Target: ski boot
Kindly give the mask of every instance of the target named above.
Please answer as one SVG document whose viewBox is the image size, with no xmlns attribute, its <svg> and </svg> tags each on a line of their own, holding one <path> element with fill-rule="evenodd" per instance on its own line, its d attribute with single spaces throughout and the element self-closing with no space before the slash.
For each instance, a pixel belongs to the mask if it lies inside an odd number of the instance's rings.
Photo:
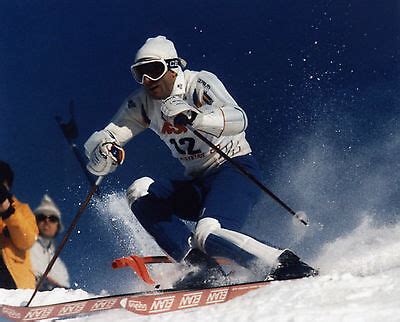
<svg viewBox="0 0 400 322">
<path fill-rule="evenodd" d="M 185 264 L 189 266 L 195 268 L 174 284 L 174 288 L 179 289 L 198 289 L 210 287 L 220 286 L 229 284 L 228 278 L 220 265 L 216 261 L 216 260 L 198 249 L 191 249 L 184 259 Z"/>
<path fill-rule="evenodd" d="M 278 264 L 276 268 L 267 276 L 266 280 L 285 280 L 316 276 L 318 275 L 318 271 L 307 264 L 299 260 L 301 259 L 291 251 L 287 249 L 283 251 L 281 255 L 278 258 Z"/>
</svg>

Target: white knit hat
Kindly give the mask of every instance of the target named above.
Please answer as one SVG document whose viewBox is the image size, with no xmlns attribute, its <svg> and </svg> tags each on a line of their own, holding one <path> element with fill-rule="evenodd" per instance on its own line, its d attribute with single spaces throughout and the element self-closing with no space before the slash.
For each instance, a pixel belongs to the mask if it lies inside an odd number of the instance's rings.
<svg viewBox="0 0 400 322">
<path fill-rule="evenodd" d="M 169 40 L 164 36 L 158 36 L 154 38 L 148 38 L 145 43 L 137 52 L 135 58 L 135 63 L 141 60 L 154 58 L 159 59 L 169 59 L 178 58 L 183 69 L 187 64 L 184 59 L 178 57 L 178 55 L 173 42 Z"/>
<path fill-rule="evenodd" d="M 45 194 L 42 199 L 40 205 L 33 211 L 35 215 L 43 214 L 44 215 L 49 216 L 53 215 L 59 218 L 60 227 L 59 231 L 62 231 L 63 227 L 61 219 L 61 212 L 57 206 L 50 197 L 49 195 Z"/>
</svg>

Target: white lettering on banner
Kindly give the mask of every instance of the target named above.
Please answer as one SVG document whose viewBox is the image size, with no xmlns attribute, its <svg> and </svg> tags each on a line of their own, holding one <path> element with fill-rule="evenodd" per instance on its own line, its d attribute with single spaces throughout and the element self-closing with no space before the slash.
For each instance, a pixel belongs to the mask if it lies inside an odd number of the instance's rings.
<svg viewBox="0 0 400 322">
<path fill-rule="evenodd" d="M 20 319 L 21 318 L 21 314 L 13 309 L 11 308 L 3 307 L 2 310 L 3 314 L 4 312 L 8 317 L 16 319 Z"/>
<path fill-rule="evenodd" d="M 128 299 L 126 298 L 122 298 L 120 301 L 120 303 L 121 307 L 126 308 L 127 303 Z"/>
<path fill-rule="evenodd" d="M 90 311 L 94 311 L 101 310 L 111 309 L 117 301 L 117 299 L 102 299 L 104 300 L 100 300 L 94 303 L 90 310 Z"/>
<path fill-rule="evenodd" d="M 175 299 L 175 296 L 169 296 L 167 297 L 155 298 L 151 306 L 149 313 L 154 313 L 168 311 L 171 309 Z"/>
<path fill-rule="evenodd" d="M 139 311 L 147 311 L 147 304 L 143 303 L 140 301 L 133 300 L 129 300 L 128 303 L 128 307 L 134 310 Z"/>
<path fill-rule="evenodd" d="M 223 302 L 226 300 L 228 292 L 228 289 L 221 289 L 223 290 L 219 290 L 211 291 L 208 297 L 206 302 L 207 304 L 211 304 L 216 303 Z"/>
<path fill-rule="evenodd" d="M 190 293 L 184 294 L 180 302 L 179 307 L 180 308 L 184 308 L 193 307 L 199 305 L 203 292 L 201 291 L 202 292 Z"/>
<path fill-rule="evenodd" d="M 26 320 L 35 320 L 46 319 L 52 312 L 54 308 L 55 307 L 49 307 L 45 308 L 41 308 L 35 309 L 34 308 L 28 311 L 24 318 Z"/>
<path fill-rule="evenodd" d="M 62 307 L 58 313 L 58 315 L 63 316 L 61 315 L 76 314 L 82 312 L 87 302 L 84 302 L 82 303 L 68 304 Z"/>
</svg>

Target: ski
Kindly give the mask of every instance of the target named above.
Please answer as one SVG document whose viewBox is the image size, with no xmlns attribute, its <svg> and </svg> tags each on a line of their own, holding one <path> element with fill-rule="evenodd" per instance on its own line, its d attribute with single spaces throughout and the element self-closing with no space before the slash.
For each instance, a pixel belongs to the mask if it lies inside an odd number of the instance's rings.
<svg viewBox="0 0 400 322">
<path fill-rule="evenodd" d="M 116 309 L 123 309 L 130 312 L 142 315 L 151 315 L 198 307 L 224 303 L 258 288 L 268 285 L 272 281 L 261 281 L 255 282 L 199 289 L 183 290 L 177 290 L 173 289 L 117 295 L 98 297 L 89 299 L 72 301 L 54 304 L 26 307 L 6 305 L 0 305 L 0 316 L 15 321 L 32 321 L 44 319 L 48 319 L 65 318 L 80 315 L 86 315 L 97 312 Z"/>
<path fill-rule="evenodd" d="M 133 255 L 116 259 L 112 263 L 113 269 L 127 268 L 131 268 L 135 275 L 148 285 L 153 285 L 156 290 L 116 295 L 105 296 L 59 303 L 36 306 L 32 307 L 24 306 L 0 305 L 0 317 L 4 317 L 15 321 L 33 321 L 47 319 L 67 318 L 79 315 L 87 315 L 96 312 L 117 309 L 123 309 L 130 312 L 142 315 L 151 315 L 216 304 L 224 303 L 251 291 L 266 286 L 274 281 L 270 280 L 232 284 L 221 286 L 187 289 L 173 289 L 157 290 L 158 286 L 146 266 L 150 264 L 165 263 L 175 263 L 170 257 L 164 256 L 141 256 Z M 223 258 L 215 258 L 222 265 L 231 263 Z"/>
</svg>

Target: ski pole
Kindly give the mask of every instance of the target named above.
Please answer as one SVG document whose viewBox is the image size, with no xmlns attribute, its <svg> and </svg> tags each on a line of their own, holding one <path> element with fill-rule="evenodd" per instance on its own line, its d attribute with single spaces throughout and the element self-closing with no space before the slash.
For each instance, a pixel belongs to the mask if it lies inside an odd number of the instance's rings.
<svg viewBox="0 0 400 322">
<path fill-rule="evenodd" d="M 36 294 L 46 278 L 48 274 L 52 268 L 56 260 L 61 252 L 72 232 L 76 226 L 81 216 L 85 210 L 101 182 L 104 176 L 99 176 L 96 181 L 92 186 L 85 200 L 82 205 L 81 205 L 72 222 L 64 236 L 62 241 L 57 248 L 54 255 L 48 265 L 45 271 L 41 277 L 30 299 L 26 305 L 28 308 Z"/>
<path fill-rule="evenodd" d="M 231 163 L 236 169 L 249 179 L 255 184 L 264 192 L 268 195 L 294 217 L 298 219 L 304 225 L 309 226 L 305 216 L 304 212 L 296 212 L 292 209 L 269 189 L 253 175 L 240 165 L 214 144 L 198 131 L 193 128 L 189 123 L 184 126 L 187 128 L 200 139 L 208 145 L 227 161 Z"/>
</svg>

